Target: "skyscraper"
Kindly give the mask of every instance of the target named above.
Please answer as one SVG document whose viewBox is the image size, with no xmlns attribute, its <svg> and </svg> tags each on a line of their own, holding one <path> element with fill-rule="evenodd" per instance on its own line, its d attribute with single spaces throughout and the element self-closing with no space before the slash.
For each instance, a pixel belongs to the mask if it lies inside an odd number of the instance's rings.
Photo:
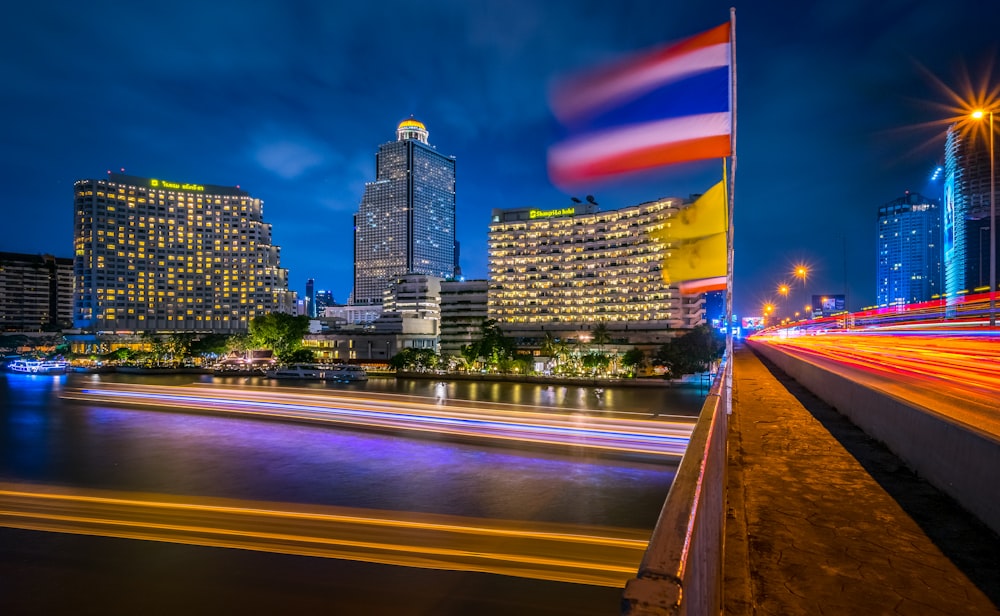
<svg viewBox="0 0 1000 616">
<path fill-rule="evenodd" d="M 271 225 L 263 221 L 263 202 L 237 187 L 188 184 L 110 173 L 107 179 L 78 180 L 75 185 L 74 327 L 95 332 L 140 331 L 245 332 L 252 317 L 287 308 L 287 272 L 279 264 L 279 247 L 271 244 Z"/>
<path fill-rule="evenodd" d="M 892 305 L 901 306 L 912 303 L 928 301 L 941 292 L 941 213 L 937 200 L 927 198 L 917 193 L 906 192 L 903 196 L 880 207 L 877 216 L 877 301 L 879 306 Z"/>
<path fill-rule="evenodd" d="M 306 299 L 305 297 L 306 305 L 306 314 L 310 317 L 317 317 L 317 312 L 315 290 L 315 283 L 313 278 L 309 278 L 306 283 Z"/>
<path fill-rule="evenodd" d="M 455 159 L 438 153 L 428 142 L 428 132 L 422 123 L 411 118 L 398 124 L 396 141 L 383 144 L 376 155 L 377 180 L 367 183 L 355 220 L 354 275 L 353 304 L 381 304 L 385 288 L 405 273 L 416 273 L 448 278 L 456 273 L 455 194 Z"/>
<path fill-rule="evenodd" d="M 38 331 L 66 327 L 72 322 L 73 278 L 73 259 L 50 256 L 0 252 L 0 331 Z"/>
<path fill-rule="evenodd" d="M 948 130 L 945 147 L 945 175 L 943 213 L 943 255 L 945 274 L 945 291 L 949 298 L 955 298 L 961 291 L 973 292 L 977 289 L 987 290 L 989 285 L 990 179 L 990 161 L 987 135 L 965 130 L 958 125 L 952 125 Z"/>
</svg>

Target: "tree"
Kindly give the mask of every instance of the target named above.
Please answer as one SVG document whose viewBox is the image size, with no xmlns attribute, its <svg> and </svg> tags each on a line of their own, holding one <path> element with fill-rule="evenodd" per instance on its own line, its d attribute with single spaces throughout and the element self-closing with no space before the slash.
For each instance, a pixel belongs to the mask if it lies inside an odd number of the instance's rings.
<svg viewBox="0 0 1000 616">
<path fill-rule="evenodd" d="M 598 351 L 590 351 L 582 356 L 582 366 L 592 375 L 597 373 L 606 371 L 611 361 L 609 356 L 605 353 Z"/>
<path fill-rule="evenodd" d="M 490 367 L 498 367 L 503 360 L 513 359 L 517 346 L 514 340 L 505 336 L 496 320 L 488 319 L 483 321 L 481 328 L 481 337 L 476 345 L 477 357 L 483 358 Z"/>
<path fill-rule="evenodd" d="M 660 347 L 654 358 L 654 364 L 663 366 L 666 370 L 664 375 L 670 379 L 676 379 L 688 374 L 693 374 L 708 370 L 712 362 L 721 356 L 724 345 L 719 336 L 708 326 L 702 325 L 692 329 L 680 336 L 672 339 Z"/>
<path fill-rule="evenodd" d="M 224 334 L 205 334 L 193 342 L 190 347 L 190 351 L 192 355 L 203 356 L 219 356 L 223 355 L 229 350 L 230 340 L 231 336 Z"/>
<path fill-rule="evenodd" d="M 296 350 L 301 347 L 303 338 L 309 329 L 309 318 L 303 315 L 295 316 L 283 313 L 268 313 L 254 318 L 249 324 L 249 334 L 254 346 L 271 349 L 275 355 L 284 361 Z"/>
<path fill-rule="evenodd" d="M 315 353 L 312 349 L 304 348 L 299 348 L 287 354 L 286 356 L 289 363 L 315 363 Z"/>
<path fill-rule="evenodd" d="M 622 357 L 620 363 L 623 369 L 630 375 L 634 375 L 639 367 L 645 359 L 645 353 L 639 349 L 633 348 L 626 352 Z"/>
<path fill-rule="evenodd" d="M 611 342 L 611 339 L 609 331 L 605 322 L 601 320 L 594 328 L 592 334 L 592 342 L 597 346 L 599 350 L 603 352 L 604 346 Z"/>
</svg>

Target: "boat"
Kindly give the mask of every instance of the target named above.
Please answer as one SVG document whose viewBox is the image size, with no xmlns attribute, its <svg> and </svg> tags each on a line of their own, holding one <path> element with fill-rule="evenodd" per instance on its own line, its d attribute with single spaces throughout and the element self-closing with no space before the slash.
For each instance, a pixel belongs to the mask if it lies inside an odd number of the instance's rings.
<svg viewBox="0 0 1000 616">
<path fill-rule="evenodd" d="M 18 359 L 7 364 L 7 369 L 13 372 L 26 374 L 55 375 L 65 374 L 68 369 L 68 362 L 55 360 L 40 360 Z"/>
<path fill-rule="evenodd" d="M 345 381 L 349 382 L 364 381 L 368 380 L 368 376 L 366 370 L 362 367 L 357 365 L 343 364 L 328 367 L 326 374 L 326 380 Z"/>
<path fill-rule="evenodd" d="M 334 365 L 312 364 L 294 364 L 286 366 L 278 367 L 265 373 L 267 377 L 273 379 L 288 379 L 311 380 L 338 381 L 344 382 L 365 381 L 368 377 L 366 372 L 362 366 L 341 364 Z"/>
</svg>

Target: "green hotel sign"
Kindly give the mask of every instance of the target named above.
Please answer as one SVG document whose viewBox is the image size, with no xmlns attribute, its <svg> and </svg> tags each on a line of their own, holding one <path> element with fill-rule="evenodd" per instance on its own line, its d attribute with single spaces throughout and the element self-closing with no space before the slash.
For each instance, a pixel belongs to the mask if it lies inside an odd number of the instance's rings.
<svg viewBox="0 0 1000 616">
<path fill-rule="evenodd" d="M 529 215 L 530 219 L 536 219 L 557 217 L 566 216 L 571 216 L 575 214 L 575 208 L 569 207 L 571 208 L 565 208 L 549 210 L 541 210 L 533 209 L 529 211 Z"/>
<path fill-rule="evenodd" d="M 204 186 L 195 184 L 179 183 L 156 179 L 150 179 L 150 185 L 152 188 L 173 190 L 181 190 L 202 192 L 205 190 Z"/>
</svg>

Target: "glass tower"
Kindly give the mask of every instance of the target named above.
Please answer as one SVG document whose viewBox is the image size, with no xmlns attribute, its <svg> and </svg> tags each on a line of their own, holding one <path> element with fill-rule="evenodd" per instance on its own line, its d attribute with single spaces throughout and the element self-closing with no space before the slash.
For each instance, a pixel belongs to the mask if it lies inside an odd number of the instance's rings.
<svg viewBox="0 0 1000 616">
<path fill-rule="evenodd" d="M 934 295 L 941 293 L 941 212 L 936 200 L 927 198 L 917 193 L 907 192 L 904 196 L 879 207 L 877 218 L 877 279 L 878 283 L 877 300 L 879 306 L 894 305 L 898 306 L 931 300 Z"/>
<path fill-rule="evenodd" d="M 422 123 L 411 118 L 400 123 L 397 128 L 397 141 L 382 144 L 376 156 L 377 177 L 374 182 L 367 183 L 355 220 L 353 304 L 381 304 L 385 289 L 399 277 L 410 272 L 449 278 L 456 273 L 455 198 L 455 159 L 438 153 L 427 141 L 428 132 Z"/>
<path fill-rule="evenodd" d="M 989 285 L 990 169 L 988 135 L 963 130 L 957 125 L 952 125 L 948 130 L 945 147 L 945 176 L 943 214 L 943 244 L 945 279 L 945 291 L 950 300 L 965 292 L 986 291 Z"/>
</svg>

